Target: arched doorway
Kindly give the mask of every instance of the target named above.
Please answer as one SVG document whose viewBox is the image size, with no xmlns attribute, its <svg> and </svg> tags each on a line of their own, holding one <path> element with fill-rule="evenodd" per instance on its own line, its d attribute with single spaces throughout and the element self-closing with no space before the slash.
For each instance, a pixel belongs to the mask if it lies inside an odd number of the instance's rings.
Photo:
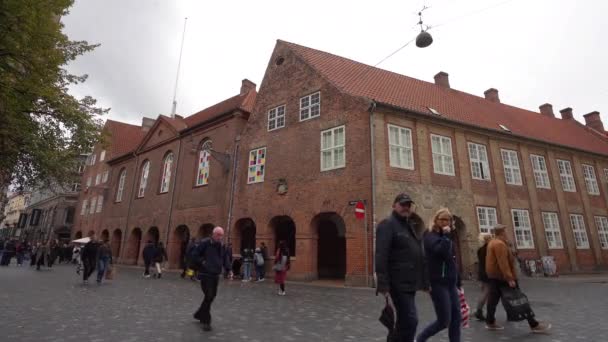
<svg viewBox="0 0 608 342">
<path fill-rule="evenodd" d="M 173 233 L 168 246 L 169 262 L 170 266 L 183 268 L 184 257 L 187 245 L 190 238 L 190 233 L 188 227 L 184 225 L 179 225 Z"/>
<path fill-rule="evenodd" d="M 210 237 L 212 234 L 213 230 L 215 227 L 215 225 L 210 223 L 205 223 L 199 227 L 198 233 L 197 235 L 199 239 L 204 238 Z"/>
<path fill-rule="evenodd" d="M 148 241 L 152 241 L 155 244 L 159 243 L 160 235 L 158 228 L 156 227 L 152 227 L 148 230 L 146 240 L 147 238 L 146 244 Z"/>
<path fill-rule="evenodd" d="M 239 219 L 235 224 L 236 231 L 237 237 L 237 241 L 234 242 L 239 248 L 239 252 L 246 248 L 252 249 L 255 248 L 256 240 L 256 226 L 253 220 L 249 218 Z"/>
<path fill-rule="evenodd" d="M 287 216 L 277 216 L 272 218 L 269 225 L 274 233 L 274 251 L 277 248 L 280 241 L 285 241 L 292 257 L 296 255 L 296 227 L 295 223 L 291 217 Z"/>
<path fill-rule="evenodd" d="M 109 231 L 106 229 L 102 231 L 100 238 L 101 241 L 109 241 Z"/>
<path fill-rule="evenodd" d="M 83 238 L 82 237 L 82 231 L 77 231 L 74 237 L 74 240 L 79 239 Z"/>
<path fill-rule="evenodd" d="M 317 270 L 319 279 L 345 279 L 346 271 L 346 240 L 345 236 L 346 228 L 343 220 L 337 213 L 321 213 L 314 218 L 312 222 L 313 226 L 316 230 L 318 238 L 317 243 Z"/>
<path fill-rule="evenodd" d="M 122 240 L 122 232 L 120 229 L 116 229 L 113 231 L 112 238 L 110 244 L 112 252 L 112 256 L 117 259 L 119 258 L 120 249 Z"/>
<path fill-rule="evenodd" d="M 140 248 L 141 248 L 142 232 L 140 228 L 135 228 L 131 233 L 128 243 L 128 252 L 126 256 L 127 262 L 137 265 L 138 261 Z"/>
</svg>

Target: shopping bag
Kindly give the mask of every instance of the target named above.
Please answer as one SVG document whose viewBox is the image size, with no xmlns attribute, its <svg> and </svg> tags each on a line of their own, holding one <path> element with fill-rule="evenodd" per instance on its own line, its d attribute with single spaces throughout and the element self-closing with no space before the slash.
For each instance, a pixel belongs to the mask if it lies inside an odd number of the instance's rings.
<svg viewBox="0 0 608 342">
<path fill-rule="evenodd" d="M 109 265 L 106 271 L 105 279 L 110 280 L 114 279 L 115 275 L 115 271 L 113 266 Z"/>
<path fill-rule="evenodd" d="M 459 288 L 458 291 L 461 311 L 461 315 L 462 327 L 465 328 L 470 328 L 469 323 L 470 307 L 466 301 L 464 290 L 463 288 Z"/>
<path fill-rule="evenodd" d="M 519 288 L 520 287 L 513 288 L 506 286 L 500 288 L 501 295 L 501 299 L 506 312 L 508 321 L 522 321 L 535 316 L 531 308 L 529 301 L 527 297 Z"/>
<path fill-rule="evenodd" d="M 396 311 L 395 307 L 389 299 L 389 297 L 385 297 L 385 306 L 383 309 L 379 318 L 379 321 L 388 329 L 387 342 L 397 341 L 397 335 L 396 322 L 397 318 Z"/>
</svg>

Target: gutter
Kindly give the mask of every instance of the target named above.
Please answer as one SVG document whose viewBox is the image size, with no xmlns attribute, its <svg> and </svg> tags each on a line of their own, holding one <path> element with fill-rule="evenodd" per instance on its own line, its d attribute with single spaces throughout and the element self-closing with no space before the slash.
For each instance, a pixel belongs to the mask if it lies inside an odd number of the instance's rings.
<svg viewBox="0 0 608 342">
<path fill-rule="evenodd" d="M 374 129 L 375 125 L 374 121 L 375 117 L 374 112 L 377 106 L 376 102 L 372 100 L 369 108 L 370 116 L 370 121 L 369 125 L 370 129 L 370 145 L 371 167 L 371 176 L 372 198 L 372 205 L 371 209 L 372 215 L 372 260 L 373 280 L 372 287 L 376 286 L 375 282 L 376 266 L 376 247 L 375 243 L 376 239 L 376 227 L 377 221 L 376 210 L 376 174 L 375 167 L 376 169 L 375 149 L 374 151 L 375 143 L 375 138 Z M 369 240 L 369 236 L 366 231 L 366 241 Z M 366 251 L 366 264 L 369 257 Z M 366 275 L 369 271 L 369 268 L 366 269 Z"/>
</svg>

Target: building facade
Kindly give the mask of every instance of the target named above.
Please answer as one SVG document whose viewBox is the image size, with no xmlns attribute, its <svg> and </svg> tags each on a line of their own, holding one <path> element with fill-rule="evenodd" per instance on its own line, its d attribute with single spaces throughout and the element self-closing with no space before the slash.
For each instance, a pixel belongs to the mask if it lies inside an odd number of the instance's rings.
<svg viewBox="0 0 608 342">
<path fill-rule="evenodd" d="M 0 237 L 7 238 L 18 238 L 22 237 L 22 224 L 24 219 L 22 216 L 25 209 L 29 204 L 31 195 L 28 191 L 23 191 L 10 194 L 8 201 L 4 209 L 5 218 L 0 225 Z"/>
<path fill-rule="evenodd" d="M 438 72 L 433 83 L 417 80 L 299 45 L 278 41 L 257 94 L 254 84 L 244 79 L 240 94 L 188 117 L 161 117 L 149 123 L 143 134 L 117 135 L 116 145 L 127 146 L 100 166 L 85 171 L 85 179 L 93 178 L 109 169 L 107 184 L 103 189 L 102 208 L 98 213 L 99 195 L 81 194 L 75 238 L 93 231 L 111 240 L 116 253 L 124 263 L 139 264 L 144 240 L 167 242 L 171 266 L 177 266 L 189 237 L 204 236 L 216 225 L 225 226 L 235 253 L 263 242 L 274 252 L 278 241 L 286 240 L 293 258 L 289 278 L 307 280 L 323 278 L 343 279 L 346 285 L 369 285 L 374 271 L 374 233 L 376 225 L 391 212 L 392 201 L 399 192 L 408 192 L 415 200 L 417 213 L 427 221 L 442 206 L 454 212 L 459 266 L 467 274 L 475 269 L 479 233 L 487 232 L 498 223 L 508 224 L 514 247 L 521 258 L 535 260 L 548 255 L 554 257 L 560 273 L 604 269 L 608 261 L 608 139 L 598 112 L 585 114 L 585 126 L 575 121 L 570 107 L 560 111 L 561 119 L 555 117 L 551 104 L 543 104 L 537 113 L 500 103 L 497 89 L 488 89 L 482 98 L 450 88 L 448 73 Z M 365 219 L 356 219 L 354 206 L 358 201 L 365 204 Z M 97 202 L 95 211 L 87 210 L 92 200 Z"/>
</svg>

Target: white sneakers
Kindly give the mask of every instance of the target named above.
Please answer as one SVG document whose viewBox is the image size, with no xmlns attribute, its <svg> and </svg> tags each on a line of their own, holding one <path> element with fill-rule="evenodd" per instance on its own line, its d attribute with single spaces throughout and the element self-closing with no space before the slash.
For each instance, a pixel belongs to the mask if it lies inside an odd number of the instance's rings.
<svg viewBox="0 0 608 342">
<path fill-rule="evenodd" d="M 280 291 L 279 289 L 278 294 L 280 296 L 285 296 L 286 294 L 286 292 L 284 291 Z"/>
</svg>

